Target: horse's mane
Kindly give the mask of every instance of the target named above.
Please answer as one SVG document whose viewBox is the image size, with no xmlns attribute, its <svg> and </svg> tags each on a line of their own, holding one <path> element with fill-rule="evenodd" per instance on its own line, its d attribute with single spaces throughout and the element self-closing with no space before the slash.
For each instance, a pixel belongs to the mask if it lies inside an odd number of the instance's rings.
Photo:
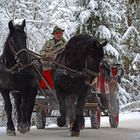
<svg viewBox="0 0 140 140">
<path fill-rule="evenodd" d="M 94 40 L 95 39 L 91 36 L 86 34 L 79 34 L 81 35 L 77 35 L 71 38 L 68 42 L 65 47 L 65 65 L 69 67 L 74 67 L 70 65 L 74 64 L 79 63 L 81 62 L 79 61 L 85 59 L 85 57 L 90 47 L 93 46 Z"/>
</svg>

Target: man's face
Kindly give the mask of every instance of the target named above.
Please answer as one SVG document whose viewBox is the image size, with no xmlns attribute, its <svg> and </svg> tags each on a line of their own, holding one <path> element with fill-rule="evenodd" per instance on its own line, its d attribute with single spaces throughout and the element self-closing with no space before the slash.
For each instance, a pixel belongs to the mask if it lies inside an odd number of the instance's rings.
<svg viewBox="0 0 140 140">
<path fill-rule="evenodd" d="M 56 40 L 58 40 L 62 39 L 63 35 L 63 31 L 55 31 L 57 32 L 53 32 L 55 33 L 53 34 Z"/>
</svg>

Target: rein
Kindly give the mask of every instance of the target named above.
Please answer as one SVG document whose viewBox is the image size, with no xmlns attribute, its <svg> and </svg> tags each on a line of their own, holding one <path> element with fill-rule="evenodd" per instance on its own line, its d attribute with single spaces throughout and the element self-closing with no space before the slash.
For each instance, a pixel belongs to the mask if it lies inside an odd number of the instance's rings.
<svg viewBox="0 0 140 140">
<path fill-rule="evenodd" d="M 65 69 L 63 72 L 66 73 L 66 70 L 67 70 L 73 73 L 77 73 L 79 75 L 83 75 L 83 72 L 78 71 L 65 66 L 55 61 L 54 60 L 52 66 L 54 64 L 60 67 Z M 29 50 L 32 55 L 35 56 L 39 56 L 41 58 L 37 58 L 41 60 L 44 59 L 42 55 L 36 53 L 30 50 Z M 63 70 L 62 68 L 61 71 Z M 46 63 L 47 63 L 47 62 L 46 61 Z M 60 70 L 60 69 L 59 68 L 59 70 Z M 85 74 L 84 73 L 84 75 L 85 75 Z"/>
<path fill-rule="evenodd" d="M 70 76 L 73 78 L 74 78 L 74 75 L 79 76 L 83 76 L 88 77 L 86 76 L 91 75 L 97 77 L 98 75 L 98 73 L 94 72 L 93 72 L 86 67 L 82 70 L 84 71 L 78 71 L 70 68 L 55 61 L 54 60 L 52 66 L 54 64 L 58 66 L 60 68 L 54 68 L 57 70 L 61 73 L 64 73 L 66 75 L 69 73 L 67 72 L 71 72 Z"/>
<path fill-rule="evenodd" d="M 43 56 L 39 54 L 32 51 L 28 49 L 29 53 L 34 56 L 36 57 L 41 57 Z M 41 58 L 37 58 L 39 59 Z"/>
<path fill-rule="evenodd" d="M 79 76 L 86 76 L 91 75 L 97 77 L 98 75 L 98 73 L 94 72 L 89 69 L 88 70 L 87 61 L 87 57 L 85 63 L 85 69 L 84 67 L 83 71 L 78 71 L 68 67 L 59 63 L 55 61 L 53 61 L 53 65 L 54 64 L 60 67 L 60 69 L 56 68 L 57 69 L 59 69 L 57 70 L 62 72 L 60 73 L 64 73 L 66 76 L 68 72 L 74 73 L 69 75 L 71 75 L 71 77 L 74 77 L 74 75 Z M 25 51 L 27 52 L 28 50 L 30 54 L 38 59 L 44 59 L 42 58 L 43 56 L 32 51 L 28 49 L 21 49 L 20 51 L 16 52 L 15 51 L 12 46 L 11 48 L 10 46 L 11 50 L 15 56 L 15 57 L 17 64 L 7 71 L 11 71 L 20 66 L 19 71 L 27 67 L 32 65 L 31 63 L 29 64 L 23 65 L 20 63 L 20 59 L 18 57 L 19 54 Z M 40 58 L 37 57 L 39 56 Z"/>
<path fill-rule="evenodd" d="M 73 75 L 73 76 L 70 76 L 74 78 L 74 77 L 74 73 L 75 73 L 75 76 L 82 76 L 89 77 L 89 75 L 97 77 L 98 75 L 98 73 L 96 72 L 91 71 L 88 67 L 87 62 L 87 58 L 86 56 L 85 63 L 85 67 L 82 71 L 78 71 L 68 67 L 59 63 L 55 61 L 52 63 L 54 64 L 60 67 L 60 68 L 64 68 L 64 71 L 63 69 L 59 69 L 59 71 L 60 71 L 67 75 L 68 72 L 66 71 L 72 72 L 73 74 L 69 74 L 69 75 Z M 56 69 L 58 69 L 57 67 Z"/>
<path fill-rule="evenodd" d="M 60 69 L 56 68 L 57 71 L 57 69 L 62 71 L 65 75 L 67 75 L 67 71 L 74 73 L 77 75 L 82 76 L 87 76 L 86 73 L 72 69 L 59 63 L 54 61 L 53 64 L 54 64 L 60 67 L 60 68 L 64 68 L 65 69 Z"/>
</svg>

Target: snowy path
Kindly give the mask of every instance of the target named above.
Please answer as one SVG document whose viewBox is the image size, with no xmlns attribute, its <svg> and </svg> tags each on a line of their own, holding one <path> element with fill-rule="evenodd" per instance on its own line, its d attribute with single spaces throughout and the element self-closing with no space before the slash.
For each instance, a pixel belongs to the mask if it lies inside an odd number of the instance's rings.
<svg viewBox="0 0 140 140">
<path fill-rule="evenodd" d="M 94 130 L 90 128 L 90 122 L 88 118 L 86 121 L 86 129 L 82 130 L 81 133 L 80 137 L 77 139 L 84 140 L 140 140 L 140 113 L 133 113 L 129 114 L 121 114 L 120 117 L 120 123 L 118 128 L 110 128 L 109 124 L 108 117 L 102 117 L 101 126 L 101 128 L 97 130 L 94 129 Z M 37 130 L 36 128 L 32 128 L 30 132 L 26 134 L 23 135 L 18 132 L 17 131 L 17 136 L 13 137 L 14 136 L 7 136 L 5 132 L 5 128 L 0 128 L 0 140 L 40 140 L 38 139 L 45 140 L 67 140 L 71 139 L 74 140 L 78 138 L 76 138 L 70 137 L 70 133 L 68 129 L 66 128 L 59 128 L 54 126 L 56 125 L 53 125 L 43 130 Z"/>
</svg>

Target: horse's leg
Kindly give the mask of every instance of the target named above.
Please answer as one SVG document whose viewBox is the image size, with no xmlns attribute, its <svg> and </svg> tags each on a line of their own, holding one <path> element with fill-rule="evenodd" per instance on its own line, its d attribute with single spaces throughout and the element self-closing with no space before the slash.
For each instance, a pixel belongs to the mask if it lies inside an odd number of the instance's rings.
<svg viewBox="0 0 140 140">
<path fill-rule="evenodd" d="M 38 91 L 38 88 L 34 87 L 32 90 L 29 100 L 28 110 L 27 115 L 27 120 L 29 124 L 30 126 L 31 124 L 31 118 L 33 110 L 35 103 L 36 96 Z"/>
<path fill-rule="evenodd" d="M 18 122 L 17 127 L 18 132 L 19 130 L 19 125 L 21 121 L 21 112 L 20 108 L 21 102 L 21 93 L 20 92 L 16 93 L 18 92 L 13 92 L 12 94 L 14 98 L 16 108 L 17 116 L 17 124 Z"/>
<path fill-rule="evenodd" d="M 67 119 L 70 126 L 68 127 L 70 127 L 70 131 L 71 131 L 75 116 L 75 109 L 76 97 L 74 95 L 70 95 L 66 97 L 65 102 L 67 109 Z"/>
<path fill-rule="evenodd" d="M 7 90 L 1 90 L 1 94 L 4 100 L 6 115 L 7 113 L 7 135 L 12 136 L 16 135 L 15 130 L 15 129 L 12 119 L 12 106 L 9 93 L 11 91 Z"/>
<path fill-rule="evenodd" d="M 66 108 L 65 99 L 66 97 L 64 92 L 63 95 L 61 91 L 61 93 L 59 92 L 57 91 L 59 90 L 55 90 L 58 92 L 56 93 L 59 103 L 59 106 L 60 110 L 59 108 L 61 116 L 60 115 L 57 119 L 57 125 L 60 127 L 64 127 L 62 126 L 66 125 L 66 111 L 67 113 Z"/>
<path fill-rule="evenodd" d="M 32 94 L 29 92 L 31 92 L 29 88 L 27 89 L 25 89 L 25 90 L 21 92 L 21 98 L 22 96 L 21 100 L 21 104 L 20 108 L 21 112 L 21 120 L 19 126 L 19 131 L 24 134 L 25 133 L 29 131 L 30 127 L 28 120 L 27 120 L 28 106 L 30 104 L 29 101 L 29 94 Z"/>
<path fill-rule="evenodd" d="M 72 128 L 71 136 L 79 136 L 80 134 L 80 129 L 84 127 L 84 120 L 83 111 L 86 99 L 85 97 L 78 97 L 78 99 L 76 107 L 76 114 L 74 122 Z"/>
</svg>

